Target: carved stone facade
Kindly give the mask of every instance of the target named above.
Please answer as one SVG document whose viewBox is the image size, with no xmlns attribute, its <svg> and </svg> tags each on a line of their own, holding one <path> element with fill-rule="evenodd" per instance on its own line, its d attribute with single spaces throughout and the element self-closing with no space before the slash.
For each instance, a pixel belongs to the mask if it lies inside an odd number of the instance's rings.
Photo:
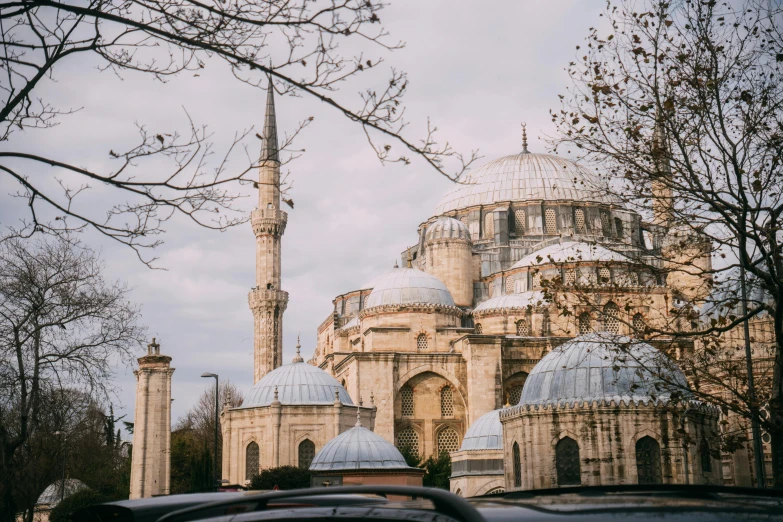
<svg viewBox="0 0 783 522">
<path fill-rule="evenodd" d="M 160 345 L 153 339 L 148 348 L 148 354 L 138 359 L 139 369 L 134 371 L 137 381 L 136 393 L 130 491 L 130 499 L 143 498 L 168 494 L 170 485 L 171 402 L 171 382 L 174 369 L 170 367 L 171 357 L 160 354 Z"/>
</svg>

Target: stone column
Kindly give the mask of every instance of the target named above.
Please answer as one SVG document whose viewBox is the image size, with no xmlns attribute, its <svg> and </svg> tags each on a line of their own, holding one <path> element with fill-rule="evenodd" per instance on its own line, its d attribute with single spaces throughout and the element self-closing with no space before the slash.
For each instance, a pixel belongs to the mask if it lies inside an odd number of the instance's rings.
<svg viewBox="0 0 783 522">
<path fill-rule="evenodd" d="M 171 399 L 171 380 L 174 369 L 170 367 L 171 357 L 160 354 L 160 346 L 153 337 L 152 343 L 148 345 L 148 354 L 138 359 L 139 369 L 134 372 L 137 381 L 131 475 L 130 499 L 134 499 L 169 494 L 170 482 Z"/>
</svg>

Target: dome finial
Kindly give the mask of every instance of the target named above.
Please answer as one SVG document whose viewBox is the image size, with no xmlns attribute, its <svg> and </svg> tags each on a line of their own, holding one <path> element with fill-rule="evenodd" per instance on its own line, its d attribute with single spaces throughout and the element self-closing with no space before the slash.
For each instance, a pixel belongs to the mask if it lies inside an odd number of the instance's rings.
<svg viewBox="0 0 783 522">
<path fill-rule="evenodd" d="M 296 352 L 296 356 L 294 357 L 292 362 L 295 363 L 299 363 L 304 362 L 303 358 L 301 356 L 300 351 L 301 347 L 300 342 L 300 335 L 298 332 L 297 339 Z"/>
<path fill-rule="evenodd" d="M 398 264 L 396 259 L 395 258 L 394 267 L 392 268 L 396 269 L 399 268 Z"/>
<path fill-rule="evenodd" d="M 407 268 L 412 268 L 412 256 L 409 250 L 407 257 L 406 262 L 407 260 Z"/>
<path fill-rule="evenodd" d="M 529 153 L 528 146 L 526 130 L 526 123 L 522 123 L 522 153 L 525 154 Z"/>
</svg>

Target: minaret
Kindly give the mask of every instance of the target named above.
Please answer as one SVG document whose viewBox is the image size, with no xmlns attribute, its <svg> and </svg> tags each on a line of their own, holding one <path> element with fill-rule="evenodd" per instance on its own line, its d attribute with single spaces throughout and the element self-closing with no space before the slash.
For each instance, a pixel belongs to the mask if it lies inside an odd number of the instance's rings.
<svg viewBox="0 0 783 522">
<path fill-rule="evenodd" d="M 668 146 L 665 131 L 661 122 L 656 120 L 653 138 L 652 148 L 654 161 L 655 175 L 651 185 L 653 217 L 653 223 L 660 226 L 667 227 L 671 225 L 672 219 L 672 208 L 673 200 L 671 184 L 672 182 L 672 175 L 668 155 Z"/>
<path fill-rule="evenodd" d="M 259 173 L 259 201 L 258 208 L 252 212 L 251 221 L 256 240 L 256 287 L 249 293 L 248 300 L 250 308 L 254 316 L 254 382 L 259 381 L 265 374 L 281 365 L 283 325 L 283 314 L 288 304 L 288 293 L 281 290 L 281 239 L 287 223 L 287 214 L 280 209 L 280 168 L 273 84 L 270 76 L 268 88 L 262 152 Z"/>
<path fill-rule="evenodd" d="M 135 499 L 169 494 L 170 480 L 171 401 L 171 380 L 174 369 L 170 368 L 171 357 L 160 354 L 160 345 L 153 340 L 148 346 L 148 354 L 138 359 L 139 369 L 133 372 L 137 379 L 130 489 L 130 498 Z"/>
</svg>

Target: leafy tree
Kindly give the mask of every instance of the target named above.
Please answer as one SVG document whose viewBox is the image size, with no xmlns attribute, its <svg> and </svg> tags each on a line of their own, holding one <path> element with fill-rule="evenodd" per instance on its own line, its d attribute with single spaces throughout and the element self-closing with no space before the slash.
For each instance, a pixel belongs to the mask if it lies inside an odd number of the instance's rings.
<svg viewBox="0 0 783 522">
<path fill-rule="evenodd" d="M 312 473 L 310 470 L 293 466 L 281 466 L 281 467 L 266 469 L 262 470 L 260 474 L 252 478 L 250 488 L 256 490 L 270 490 L 276 487 L 281 490 L 285 490 L 306 488 L 310 487 L 310 480 Z"/>
<path fill-rule="evenodd" d="M 89 489 L 85 489 L 68 496 L 59 502 L 51 511 L 49 517 L 49 522 L 70 522 L 70 515 L 80 509 L 111 501 L 112 499 L 99 492 Z"/>
<path fill-rule="evenodd" d="M 132 349 L 140 345 L 145 332 L 137 323 L 140 311 L 127 301 L 127 289 L 118 283 L 106 281 L 102 274 L 103 265 L 97 255 L 77 242 L 52 238 L 28 241 L 13 239 L 0 243 L 0 362 L 0 464 L 0 521 L 12 520 L 17 510 L 14 488 L 30 463 L 49 458 L 59 450 L 82 448 L 81 443 L 116 453 L 118 440 L 108 441 L 106 417 L 96 398 L 106 396 L 110 390 L 113 369 L 118 362 L 130 363 Z M 97 455 L 96 451 L 84 451 L 85 456 Z M 69 462 L 80 462 L 72 453 Z M 68 457 L 61 452 L 60 459 Z"/>
<path fill-rule="evenodd" d="M 80 91 L 58 83 L 58 70 L 73 61 L 95 60 L 99 69 L 122 75 L 135 74 L 163 80 L 179 75 L 198 76 L 206 68 L 227 71 L 226 77 L 265 90 L 269 75 L 277 91 L 320 101 L 363 128 L 380 161 L 410 163 L 407 153 L 418 157 L 441 174 L 455 180 L 476 155 L 465 160 L 446 143 L 438 144 L 434 137 L 436 128 L 428 124 L 420 140 L 408 135 L 402 100 L 409 84 L 405 73 L 392 68 L 387 75 L 380 72 L 383 55 L 403 45 L 390 40 L 379 16 L 385 4 L 363 0 L 289 0 L 213 2 L 186 0 L 117 1 L 113 0 L 87 0 L 83 2 L 5 2 L 0 5 L 0 88 L 5 103 L 0 108 L 0 174 L 16 182 L 29 210 L 8 233 L 25 236 L 40 232 L 59 234 L 87 226 L 131 248 L 147 263 L 154 261 L 142 253 L 159 245 L 164 223 L 174 215 L 181 215 L 204 227 L 222 230 L 247 220 L 234 205 L 242 195 L 238 185 L 250 185 L 260 161 L 247 159 L 245 165 L 228 169 L 228 158 L 255 134 L 251 129 L 240 130 L 222 160 L 208 166 L 212 150 L 207 129 L 189 119 L 185 129 L 150 129 L 138 123 L 139 136 L 135 143 L 119 143 L 111 150 L 84 150 L 84 161 L 75 166 L 42 150 L 28 151 L 12 146 L 14 134 L 24 130 L 41 132 L 58 124 L 74 111 L 60 109 L 47 101 L 47 88 L 76 93 Z M 336 95 L 342 85 L 361 95 L 352 104 Z M 305 119 L 279 147 L 289 151 L 293 138 L 311 121 Z M 98 185 L 107 196 L 89 200 L 83 194 Z M 72 107 L 84 107 L 90 100 L 73 99 Z M 457 165 L 452 171 L 443 163 L 455 158 Z M 47 175 L 29 176 L 33 169 L 44 169 Z M 110 162 L 106 169 L 85 166 Z M 349 56 L 342 54 L 341 45 L 350 46 Z M 168 172 L 155 168 L 168 162 Z"/>
<path fill-rule="evenodd" d="M 439 454 L 437 458 L 431 456 L 420 466 L 426 470 L 422 480 L 425 487 L 433 487 L 450 490 L 449 478 L 451 475 L 451 460 L 448 452 L 444 451 Z"/>
<path fill-rule="evenodd" d="M 422 461 L 422 457 L 412 448 L 408 445 L 404 445 L 398 448 L 398 449 L 404 458 L 408 466 L 413 467 L 419 467 Z"/>
</svg>

